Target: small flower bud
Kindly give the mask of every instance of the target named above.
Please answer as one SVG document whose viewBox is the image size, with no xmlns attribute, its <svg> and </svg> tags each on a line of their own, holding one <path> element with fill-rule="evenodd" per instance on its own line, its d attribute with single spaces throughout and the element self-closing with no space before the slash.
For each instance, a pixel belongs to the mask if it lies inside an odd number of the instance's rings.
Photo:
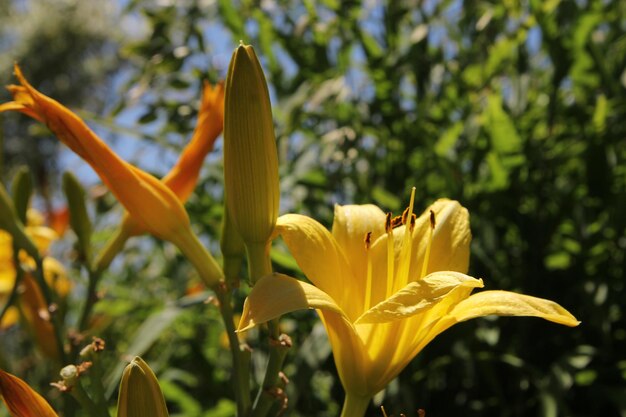
<svg viewBox="0 0 626 417">
<path fill-rule="evenodd" d="M 29 205 L 29 201 L 33 191 L 33 182 L 31 174 L 27 166 L 21 166 L 18 170 L 14 177 L 12 185 L 12 190 L 13 198 L 16 214 L 22 223 L 26 225 L 26 215 Z"/>
<path fill-rule="evenodd" d="M 88 215 L 85 203 L 85 191 L 74 175 L 70 172 L 65 172 L 63 176 L 63 190 L 66 196 L 70 213 L 70 224 L 78 239 L 78 243 L 80 250 L 89 262 L 91 252 L 91 244 L 90 244 L 92 229 L 92 225 Z"/>
<path fill-rule="evenodd" d="M 135 357 L 129 365 L 124 370 L 121 381 L 119 391 L 117 417 L 167 417 L 168 413 L 164 398 L 155 375 L 148 365 L 140 357 Z"/>
</svg>

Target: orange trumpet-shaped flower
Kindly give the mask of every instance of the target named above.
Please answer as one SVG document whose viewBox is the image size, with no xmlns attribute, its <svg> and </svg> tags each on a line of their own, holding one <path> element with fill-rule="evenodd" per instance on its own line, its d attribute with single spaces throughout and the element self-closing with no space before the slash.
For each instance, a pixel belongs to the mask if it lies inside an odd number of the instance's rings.
<svg viewBox="0 0 626 417">
<path fill-rule="evenodd" d="M 11 416 L 22 417 L 28 417 L 32 416 L 43 417 L 59 417 L 56 413 L 43 397 L 36 392 L 25 382 L 19 378 L 0 369 L 0 394 L 9 411 Z"/>
<path fill-rule="evenodd" d="M 195 130 L 190 141 L 183 150 L 177 162 L 168 173 L 161 179 L 162 183 L 172 190 L 182 203 L 186 202 L 195 188 L 205 157 L 213 148 L 215 142 L 223 130 L 224 110 L 224 86 L 222 82 L 214 85 L 204 81 L 201 105 Z M 125 215 L 123 225 L 124 231 L 130 236 L 143 234 L 148 231 L 139 225 L 132 215 Z"/>
<path fill-rule="evenodd" d="M 188 216 L 178 196 L 188 196 L 190 185 L 195 183 L 198 169 L 190 173 L 183 169 L 175 169 L 168 181 L 176 190 L 172 189 L 163 182 L 118 157 L 77 115 L 56 101 L 44 95 L 31 86 L 24 77 L 19 67 L 15 64 L 15 74 L 21 85 L 12 85 L 8 87 L 13 96 L 14 101 L 0 105 L 0 112 L 12 110 L 21 112 L 43 123 L 67 146 L 80 157 L 90 164 L 106 185 L 127 210 L 135 226 L 133 232 L 147 231 L 160 238 L 168 240 L 177 245 L 195 266 L 207 284 L 213 285 L 222 277 L 219 267 L 198 241 L 191 229 Z M 197 161 L 207 147 L 196 140 L 184 155 L 185 161 L 193 161 L 192 168 L 199 165 Z"/>
<path fill-rule="evenodd" d="M 181 154 L 176 164 L 162 180 L 178 197 L 181 201 L 185 202 L 194 190 L 204 158 L 213 148 L 215 142 L 223 130 L 224 110 L 224 87 L 221 82 L 215 85 L 205 82 L 203 88 L 202 99 L 196 127 L 191 140 Z"/>
</svg>

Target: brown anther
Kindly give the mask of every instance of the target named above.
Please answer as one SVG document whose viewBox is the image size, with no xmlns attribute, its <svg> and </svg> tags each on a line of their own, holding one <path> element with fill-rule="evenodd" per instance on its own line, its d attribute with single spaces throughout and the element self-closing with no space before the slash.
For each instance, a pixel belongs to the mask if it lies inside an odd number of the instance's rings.
<svg viewBox="0 0 626 417">
<path fill-rule="evenodd" d="M 402 224 L 406 224 L 408 216 L 409 209 L 408 207 L 403 211 L 402 215 L 401 220 L 402 218 Z"/>
<path fill-rule="evenodd" d="M 416 223 L 417 216 L 414 214 L 412 214 L 410 223 L 409 227 L 409 231 L 413 231 L 414 228 Z"/>
<path fill-rule="evenodd" d="M 432 229 L 434 229 L 436 225 L 436 221 L 435 214 L 433 210 L 430 210 L 430 224 Z"/>
<path fill-rule="evenodd" d="M 395 216 L 391 221 L 391 225 L 392 229 L 400 226 L 403 224 L 402 221 L 403 216 Z"/>
<path fill-rule="evenodd" d="M 389 212 L 386 214 L 385 225 L 385 229 L 386 233 L 388 233 L 392 232 L 392 214 L 393 213 Z"/>
<path fill-rule="evenodd" d="M 425 417 L 426 415 L 426 413 L 424 409 L 419 409 L 417 410 L 418 416 L 419 417 Z M 432 214 L 432 211 L 431 212 Z"/>
<path fill-rule="evenodd" d="M 364 240 L 366 250 L 369 250 L 371 246 L 371 239 L 372 231 L 368 232 L 367 233 Z"/>
</svg>

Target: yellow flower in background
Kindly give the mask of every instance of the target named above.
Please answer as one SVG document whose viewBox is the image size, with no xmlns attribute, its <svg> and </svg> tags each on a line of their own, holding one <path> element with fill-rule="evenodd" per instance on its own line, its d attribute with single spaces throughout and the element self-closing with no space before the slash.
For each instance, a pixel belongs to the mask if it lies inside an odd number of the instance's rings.
<svg viewBox="0 0 626 417">
<path fill-rule="evenodd" d="M 0 394 L 9 411 L 11 416 L 22 417 L 58 417 L 57 414 L 43 397 L 36 392 L 25 382 L 19 378 L 0 369 Z"/>
<path fill-rule="evenodd" d="M 20 303 L 23 316 L 34 336 L 38 345 L 47 356 L 53 358 L 57 356 L 57 346 L 54 342 L 55 337 L 44 297 L 35 280 L 30 273 L 26 270 L 22 284 L 18 302 Z M 39 252 L 44 257 L 43 262 L 44 277 L 48 285 L 60 300 L 65 299 L 72 286 L 70 281 L 62 264 L 55 259 L 46 255 L 51 244 L 58 239 L 58 235 L 51 229 L 43 225 L 43 216 L 37 211 L 30 209 L 27 215 L 28 224 L 25 228 L 26 232 L 36 245 Z M 16 277 L 16 269 L 14 263 L 13 245 L 11 235 L 0 229 L 0 305 L 5 305 L 15 285 Z M 20 316 L 16 307 L 12 306 L 7 312 L 0 323 L 0 329 L 6 328 L 18 322 Z M 35 268 L 35 261 L 24 254 L 20 254 L 20 262 L 30 268 Z"/>
<path fill-rule="evenodd" d="M 279 316 L 300 309 L 317 309 L 328 333 L 339 375 L 346 392 L 346 399 L 342 416 L 362 416 L 372 396 L 384 388 L 436 336 L 458 322 L 487 315 L 533 316 L 569 326 L 576 326 L 579 322 L 565 309 L 551 301 L 505 291 L 486 291 L 471 295 L 472 289 L 484 287 L 482 280 L 468 276 L 470 233 L 468 211 L 457 202 L 443 199 L 432 204 L 419 218 L 413 215 L 413 192 L 410 205 L 401 217 L 393 219 L 374 205 L 336 206 L 332 232 L 327 231 L 320 223 L 306 216 L 290 214 L 278 218 L 276 234 L 281 235 L 302 270 L 313 285 L 279 274 L 268 275 L 256 284 L 245 303 L 239 330 L 243 331 Z"/>
<path fill-rule="evenodd" d="M 160 238 L 170 241 L 180 248 L 187 258 L 192 262 L 207 285 L 213 286 L 221 279 L 222 274 L 217 264 L 192 232 L 188 216 L 177 194 L 164 183 L 149 174 L 119 158 L 77 115 L 56 101 L 42 94 L 30 85 L 21 72 L 19 67 L 15 64 L 15 74 L 21 85 L 12 85 L 8 87 L 13 96 L 14 101 L 0 105 L 0 112 L 12 110 L 21 112 L 45 124 L 63 143 L 92 167 L 104 183 L 126 209 L 140 230 L 145 230 Z M 195 183 L 198 174 L 188 173 L 183 169 L 176 169 L 168 181 L 173 184 L 180 184 L 179 192 L 184 196 L 191 183 Z M 207 146 L 199 146 L 197 140 L 186 155 L 186 160 L 193 160 Z"/>
</svg>

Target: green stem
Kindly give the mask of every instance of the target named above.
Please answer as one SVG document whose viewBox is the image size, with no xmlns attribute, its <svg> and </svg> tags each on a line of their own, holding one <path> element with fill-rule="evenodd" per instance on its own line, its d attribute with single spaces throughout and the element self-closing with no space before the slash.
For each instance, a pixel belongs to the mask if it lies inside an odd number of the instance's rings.
<svg viewBox="0 0 626 417">
<path fill-rule="evenodd" d="M 190 261 L 197 271 L 200 277 L 208 287 L 213 288 L 223 280 L 224 276 L 222 269 L 212 256 L 202 244 L 190 228 L 187 230 L 183 230 L 179 235 L 176 242 L 173 242 L 181 251 L 186 258 Z"/>
<path fill-rule="evenodd" d="M 368 407 L 370 401 L 370 397 L 363 397 L 347 393 L 345 398 L 344 403 L 340 417 L 363 417 Z"/>
<path fill-rule="evenodd" d="M 69 391 L 88 415 L 94 417 L 110 417 L 110 416 L 106 407 L 104 409 L 96 405 L 92 399 L 88 395 L 78 380 L 76 384 L 71 387 L 70 391 Z"/>
<path fill-rule="evenodd" d="M 126 242 L 130 236 L 127 230 L 123 227 L 119 227 L 114 233 L 112 237 L 108 240 L 104 248 L 102 249 L 97 258 L 94 265 L 93 270 L 99 274 L 100 274 L 107 269 L 113 260 L 123 249 Z"/>
<path fill-rule="evenodd" d="M 246 250 L 248 261 L 248 265 L 250 281 L 252 286 L 261 278 L 272 273 L 272 269 L 271 260 L 269 255 L 270 245 L 271 241 L 266 243 L 250 243 L 246 244 Z"/>
<path fill-rule="evenodd" d="M 237 416 L 242 417 L 248 416 L 251 407 L 249 381 L 249 363 L 250 351 L 241 348 L 235 330 L 230 291 L 225 285 L 215 290 L 218 297 L 220 310 L 228 337 L 233 364 L 233 385 L 237 407 Z"/>
<path fill-rule="evenodd" d="M 256 397 L 252 415 L 254 417 L 265 417 L 272 406 L 278 399 L 274 391 L 279 386 L 280 380 L 280 374 L 286 354 L 291 346 L 291 339 L 286 335 L 279 335 L 278 318 L 268 322 L 270 343 L 268 364 L 266 370 L 263 383 Z"/>
</svg>

